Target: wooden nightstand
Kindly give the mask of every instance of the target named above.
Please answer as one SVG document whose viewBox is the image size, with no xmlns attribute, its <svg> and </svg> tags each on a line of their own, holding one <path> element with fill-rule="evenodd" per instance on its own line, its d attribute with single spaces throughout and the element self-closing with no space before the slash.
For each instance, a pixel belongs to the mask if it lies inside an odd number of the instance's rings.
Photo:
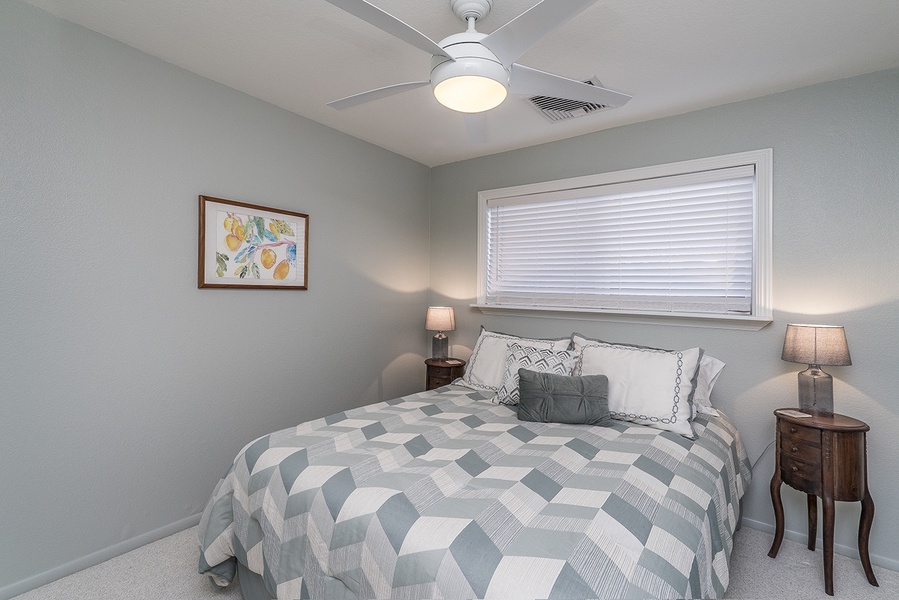
<svg viewBox="0 0 899 600">
<path fill-rule="evenodd" d="M 440 359 L 430 358 L 425 360 L 427 368 L 426 390 L 431 390 L 438 387 L 449 384 L 456 379 L 463 376 L 466 361 L 454 358 Z"/>
<path fill-rule="evenodd" d="M 868 549 L 869 536 L 874 515 L 874 504 L 867 485 L 866 450 L 866 433 L 870 428 L 866 423 L 840 414 L 815 414 L 799 409 L 779 409 L 774 412 L 776 416 L 776 467 L 770 486 L 776 525 L 774 541 L 768 556 L 775 558 L 782 543 L 784 532 L 784 515 L 780 492 L 782 481 L 807 495 L 808 521 L 808 548 L 814 551 L 817 531 L 817 496 L 822 498 L 825 590 L 828 595 L 833 595 L 834 501 L 860 501 L 862 505 L 858 535 L 858 546 L 860 557 L 868 582 L 874 586 L 878 586 L 870 561 Z M 793 416 L 789 412 L 803 413 L 811 416 Z"/>
</svg>

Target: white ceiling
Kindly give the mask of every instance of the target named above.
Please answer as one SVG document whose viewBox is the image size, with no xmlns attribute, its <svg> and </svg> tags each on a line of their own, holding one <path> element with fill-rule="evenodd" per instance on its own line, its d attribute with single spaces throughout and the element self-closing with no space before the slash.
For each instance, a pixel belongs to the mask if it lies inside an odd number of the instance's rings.
<svg viewBox="0 0 899 600">
<path fill-rule="evenodd" d="M 899 67 L 899 0 L 601 0 L 545 38 L 517 62 L 578 80 L 596 75 L 606 87 L 635 96 L 627 105 L 558 123 L 549 123 L 524 99 L 512 97 L 480 119 L 482 130 L 471 133 L 464 117 L 438 104 L 427 87 L 339 112 L 325 104 L 332 100 L 389 84 L 427 79 L 431 56 L 320 0 L 25 0 L 31 4 L 186 69 L 313 120 L 431 166 L 527 146 L 869 72 Z M 465 29 L 452 13 L 449 0 L 369 0 L 436 41 Z M 493 11 L 477 28 L 487 34 L 538 2 L 534 0 L 494 0 Z"/>
</svg>

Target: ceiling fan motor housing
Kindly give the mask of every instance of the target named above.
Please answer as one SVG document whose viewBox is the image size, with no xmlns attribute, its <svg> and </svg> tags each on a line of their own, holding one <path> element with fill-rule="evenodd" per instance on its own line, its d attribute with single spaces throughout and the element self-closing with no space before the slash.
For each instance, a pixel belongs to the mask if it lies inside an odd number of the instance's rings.
<svg viewBox="0 0 899 600">
<path fill-rule="evenodd" d="M 479 42 L 487 35 L 472 30 L 446 37 L 439 44 L 450 58 L 440 55 L 433 55 L 430 81 L 436 98 L 442 105 L 461 112 L 480 112 L 495 107 L 502 103 L 508 92 L 510 74 L 501 63 L 496 56 Z"/>
</svg>

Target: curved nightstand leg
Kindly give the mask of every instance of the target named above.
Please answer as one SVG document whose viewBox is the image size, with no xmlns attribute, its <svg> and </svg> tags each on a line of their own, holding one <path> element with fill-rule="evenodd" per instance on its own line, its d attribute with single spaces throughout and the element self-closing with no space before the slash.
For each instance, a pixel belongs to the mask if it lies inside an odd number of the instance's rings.
<svg viewBox="0 0 899 600">
<path fill-rule="evenodd" d="M 824 571 L 825 577 L 825 589 L 826 595 L 834 596 L 833 583 L 833 554 L 834 532 L 834 502 L 833 497 L 826 493 L 822 498 L 823 518 Z"/>
<path fill-rule="evenodd" d="M 807 546 L 809 550 L 814 551 L 816 546 L 817 526 L 817 496 L 811 494 L 807 494 L 808 520 L 808 537 Z"/>
<path fill-rule="evenodd" d="M 874 574 L 869 555 L 868 543 L 874 515 L 874 504 L 871 496 L 866 488 L 862 504 L 859 528 L 858 543 L 860 558 L 862 564 L 868 581 L 873 586 L 879 586 Z"/>
<path fill-rule="evenodd" d="M 782 481 L 779 468 L 775 468 L 775 473 L 770 484 L 770 490 L 775 517 L 775 531 L 774 540 L 768 555 L 771 559 L 776 557 L 783 540 L 784 534 L 784 515 L 780 489 Z"/>
</svg>

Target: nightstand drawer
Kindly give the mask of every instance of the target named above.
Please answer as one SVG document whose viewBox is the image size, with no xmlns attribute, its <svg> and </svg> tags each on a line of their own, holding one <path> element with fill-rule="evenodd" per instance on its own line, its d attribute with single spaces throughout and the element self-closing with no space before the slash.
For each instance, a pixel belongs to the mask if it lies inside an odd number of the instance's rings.
<svg viewBox="0 0 899 600">
<path fill-rule="evenodd" d="M 448 378 L 452 377 L 454 369 L 451 367 L 447 367 L 433 366 L 428 370 L 431 376 Z"/>
<path fill-rule="evenodd" d="M 450 384 L 453 380 L 453 378 L 449 376 L 429 376 L 427 382 L 427 389 L 429 390 L 446 385 Z"/>
<path fill-rule="evenodd" d="M 811 427 L 805 427 L 782 420 L 778 422 L 778 426 L 781 436 L 782 442 L 782 446 L 786 447 L 789 442 L 794 445 L 803 444 L 809 444 L 819 448 L 821 444 L 821 433 L 819 429 Z"/>
<path fill-rule="evenodd" d="M 822 490 L 821 481 L 821 469 L 819 465 L 804 462 L 782 454 L 781 459 L 781 468 L 783 479 L 787 484 L 794 488 L 811 494 L 820 495 Z"/>
<path fill-rule="evenodd" d="M 780 445 L 780 451 L 782 456 L 800 460 L 809 463 L 817 463 L 820 459 L 821 451 L 819 446 L 807 443 L 797 438 L 792 438 L 782 435 Z"/>
</svg>

